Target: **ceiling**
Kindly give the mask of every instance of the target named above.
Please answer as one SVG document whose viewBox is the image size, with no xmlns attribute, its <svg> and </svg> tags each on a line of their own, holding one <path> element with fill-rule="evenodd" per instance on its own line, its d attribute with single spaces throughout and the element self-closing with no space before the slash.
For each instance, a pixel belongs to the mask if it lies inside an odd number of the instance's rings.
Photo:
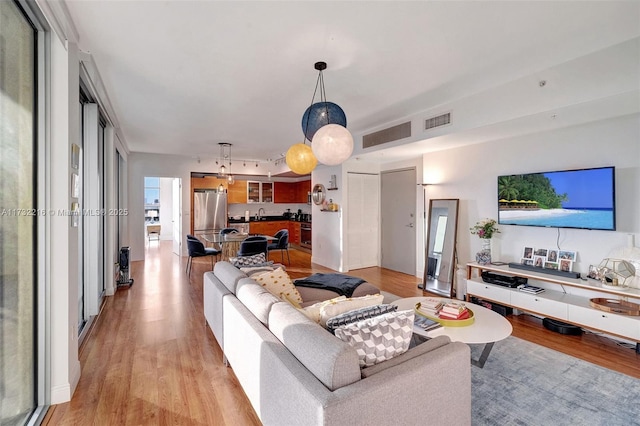
<svg viewBox="0 0 640 426">
<path fill-rule="evenodd" d="M 79 36 L 79 49 L 92 55 L 111 103 L 122 135 L 131 151 L 173 154 L 213 159 L 219 155 L 218 142 L 233 143 L 232 157 L 263 161 L 277 158 L 293 144 L 302 141 L 301 116 L 310 104 L 318 75 L 313 63 L 321 60 L 329 63 L 324 75 L 327 99 L 340 105 L 346 112 L 349 129 L 356 135 L 372 128 L 532 73 L 638 36 L 640 25 L 638 2 L 526 1 L 501 2 L 361 1 L 338 2 L 318 1 L 129 1 L 65 1 Z"/>
</svg>

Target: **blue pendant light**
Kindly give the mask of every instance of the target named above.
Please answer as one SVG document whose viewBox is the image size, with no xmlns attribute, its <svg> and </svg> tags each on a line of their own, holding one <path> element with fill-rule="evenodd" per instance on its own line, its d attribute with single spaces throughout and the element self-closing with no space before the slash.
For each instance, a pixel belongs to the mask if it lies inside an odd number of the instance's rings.
<svg viewBox="0 0 640 426">
<path fill-rule="evenodd" d="M 326 101 L 324 102 L 317 102 L 308 107 L 304 113 L 302 119 L 302 128 L 306 138 L 311 141 L 316 132 L 322 127 L 328 124 L 337 124 L 346 127 L 347 122 L 345 114 L 341 107 L 334 103 Z"/>
<path fill-rule="evenodd" d="M 320 128 L 328 124 L 335 124 L 346 127 L 347 122 L 345 114 L 341 107 L 334 103 L 327 101 L 324 84 L 323 72 L 327 67 L 326 62 L 316 62 L 313 67 L 319 72 L 312 100 L 311 106 L 305 110 L 302 119 L 302 130 L 307 140 L 312 141 L 314 135 Z M 320 102 L 314 103 L 315 97 L 319 87 L 320 89 Z"/>
</svg>

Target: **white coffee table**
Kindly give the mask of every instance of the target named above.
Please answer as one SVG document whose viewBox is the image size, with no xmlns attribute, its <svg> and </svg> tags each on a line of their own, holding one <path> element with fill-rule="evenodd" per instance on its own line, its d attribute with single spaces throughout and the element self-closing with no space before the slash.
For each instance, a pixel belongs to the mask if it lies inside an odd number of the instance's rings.
<svg viewBox="0 0 640 426">
<path fill-rule="evenodd" d="M 505 318 L 499 314 L 482 306 L 474 304 L 468 302 L 464 302 L 474 314 L 474 323 L 470 325 L 461 327 L 440 327 L 432 330 L 426 331 L 417 326 L 414 326 L 414 333 L 428 338 L 433 338 L 442 335 L 448 336 L 453 341 L 457 341 L 469 344 L 485 344 L 483 350 L 478 360 L 471 359 L 472 364 L 482 368 L 488 357 L 495 342 L 502 340 L 511 335 L 512 331 L 511 323 Z M 395 300 L 391 303 L 397 306 L 399 310 L 414 310 L 417 303 L 426 299 L 426 297 L 412 297 Z M 437 298 L 444 302 L 451 301 L 451 299 Z"/>
</svg>

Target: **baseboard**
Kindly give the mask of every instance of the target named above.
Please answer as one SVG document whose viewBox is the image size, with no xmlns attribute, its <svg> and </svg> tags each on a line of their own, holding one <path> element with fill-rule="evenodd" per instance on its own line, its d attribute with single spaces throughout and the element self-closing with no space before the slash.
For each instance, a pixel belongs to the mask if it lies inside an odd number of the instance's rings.
<svg viewBox="0 0 640 426">
<path fill-rule="evenodd" d="M 64 403 L 70 401 L 74 392 L 79 382 L 81 374 L 81 367 L 79 361 L 73 362 L 70 374 L 70 382 L 62 385 L 51 387 L 51 405 Z"/>
<path fill-rule="evenodd" d="M 51 389 L 51 403 L 52 405 L 64 403 L 70 401 L 71 397 L 71 387 L 69 383 L 64 385 L 56 386 Z"/>
</svg>

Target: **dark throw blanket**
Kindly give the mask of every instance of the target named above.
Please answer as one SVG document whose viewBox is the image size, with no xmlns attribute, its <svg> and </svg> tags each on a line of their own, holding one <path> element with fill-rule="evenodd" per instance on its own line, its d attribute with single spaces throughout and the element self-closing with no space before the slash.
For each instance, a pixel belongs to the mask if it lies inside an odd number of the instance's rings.
<svg viewBox="0 0 640 426">
<path fill-rule="evenodd" d="M 351 297 L 355 289 L 361 284 L 366 281 L 360 278 L 337 273 L 323 274 L 325 273 L 317 273 L 307 277 L 293 281 L 296 286 L 324 289 L 330 290 L 347 297 Z"/>
</svg>

